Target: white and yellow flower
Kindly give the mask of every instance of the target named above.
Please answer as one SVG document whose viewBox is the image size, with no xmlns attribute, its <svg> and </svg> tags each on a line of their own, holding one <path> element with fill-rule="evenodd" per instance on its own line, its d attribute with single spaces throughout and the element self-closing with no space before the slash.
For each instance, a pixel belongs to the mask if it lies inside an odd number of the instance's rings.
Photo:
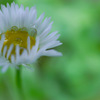
<svg viewBox="0 0 100 100">
<path fill-rule="evenodd" d="M 39 57 L 44 56 L 61 56 L 62 54 L 52 49 L 53 48 L 62 44 L 61 42 L 56 39 L 58 39 L 60 35 L 55 32 L 50 33 L 50 31 L 52 27 L 53 22 L 50 23 L 50 18 L 46 18 L 43 22 L 44 14 L 44 12 L 37 20 L 37 14 L 35 6 L 34 8 L 33 6 L 30 10 L 29 7 L 24 8 L 22 4 L 19 8 L 19 6 L 13 2 L 11 5 L 11 7 L 7 2 L 7 7 L 6 7 L 3 5 L 1 5 L 0 18 L 0 66 L 3 66 L 2 71 L 5 72 L 9 66 L 17 67 L 17 66 L 21 65 L 25 65 L 34 63 Z"/>
</svg>

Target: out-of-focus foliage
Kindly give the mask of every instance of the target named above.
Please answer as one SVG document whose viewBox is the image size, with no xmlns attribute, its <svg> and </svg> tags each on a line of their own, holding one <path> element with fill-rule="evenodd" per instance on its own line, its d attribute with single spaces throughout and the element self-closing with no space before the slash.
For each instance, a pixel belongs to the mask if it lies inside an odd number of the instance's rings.
<svg viewBox="0 0 100 100">
<path fill-rule="evenodd" d="M 63 44 L 62 46 L 56 48 L 57 50 L 62 52 L 64 56 L 60 57 L 44 57 L 40 58 L 38 62 L 34 65 L 34 71 L 29 70 L 31 69 L 25 69 L 23 66 L 22 73 L 22 77 L 23 94 L 25 98 L 25 100 L 100 100 L 100 96 L 99 98 L 100 92 L 100 1 L 98 0 L 16 0 L 15 2 L 19 4 L 19 5 L 22 4 L 26 7 L 27 6 L 31 7 L 35 5 L 37 9 L 37 12 L 38 16 L 44 12 L 45 12 L 45 16 L 51 16 L 54 22 L 52 31 L 58 30 L 61 35 L 60 39 Z M 10 69 L 4 74 L 0 73 L 0 100 L 18 100 L 19 98 L 19 94 L 16 86 L 15 75 L 16 74 L 14 69 Z M 5 0 L 1 0 L 0 3 L 6 4 L 4 3 L 6 2 L 10 2 Z"/>
<path fill-rule="evenodd" d="M 5 5 L 8 3 L 10 4 L 14 1 L 12 0 L 0 0 L 0 6 L 2 4 Z M 0 8 L 1 8 L 2 7 L 0 7 Z"/>
</svg>

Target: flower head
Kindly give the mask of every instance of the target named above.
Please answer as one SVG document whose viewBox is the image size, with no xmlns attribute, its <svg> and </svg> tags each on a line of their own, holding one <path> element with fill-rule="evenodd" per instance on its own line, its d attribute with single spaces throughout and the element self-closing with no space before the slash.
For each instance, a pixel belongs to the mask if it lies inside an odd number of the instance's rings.
<svg viewBox="0 0 100 100">
<path fill-rule="evenodd" d="M 13 66 L 17 67 L 19 65 L 25 65 L 34 63 L 39 57 L 44 56 L 61 56 L 62 54 L 52 49 L 53 48 L 62 44 L 61 42 L 56 39 L 58 39 L 60 35 L 55 32 L 50 33 L 50 31 L 52 27 L 53 22 L 50 23 L 50 19 L 52 18 L 47 18 L 43 21 L 44 16 L 44 12 L 37 20 L 37 14 L 35 6 L 30 9 L 28 7 L 24 8 L 22 4 L 19 8 L 19 6 L 13 2 L 11 5 L 11 7 L 7 2 L 7 7 L 6 7 L 3 5 L 1 5 L 0 18 L 0 66 L 4 67 L 2 69 L 3 72 L 6 71 L 9 66 Z"/>
</svg>

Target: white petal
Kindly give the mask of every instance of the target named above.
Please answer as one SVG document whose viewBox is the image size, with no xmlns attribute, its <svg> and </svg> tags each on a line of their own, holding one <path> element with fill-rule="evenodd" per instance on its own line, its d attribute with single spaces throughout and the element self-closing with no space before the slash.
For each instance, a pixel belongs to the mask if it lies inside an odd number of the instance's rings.
<svg viewBox="0 0 100 100">
<path fill-rule="evenodd" d="M 14 55 L 11 55 L 11 62 L 14 63 L 15 62 L 15 58 Z"/>
<path fill-rule="evenodd" d="M 52 37 L 49 36 L 47 37 L 42 41 L 41 40 L 41 44 L 50 43 L 48 42 L 55 41 L 59 38 L 60 34 L 57 35 Z"/>
<path fill-rule="evenodd" d="M 54 50 L 46 50 L 48 51 L 44 51 L 42 54 L 42 55 L 47 56 L 62 56 L 62 53 L 58 52 Z"/>
<path fill-rule="evenodd" d="M 3 55 L 4 57 L 7 51 L 7 46 L 5 46 L 3 50 Z"/>
<path fill-rule="evenodd" d="M 42 32 L 44 33 L 41 33 L 40 37 L 43 38 L 49 33 L 52 27 L 53 22 L 51 22 L 47 28 Z"/>
<path fill-rule="evenodd" d="M 16 47 L 16 60 L 20 58 L 19 57 L 20 49 L 18 45 Z"/>
<path fill-rule="evenodd" d="M 47 19 L 47 17 L 42 24 L 38 27 L 38 34 L 39 34 L 44 31 L 45 28 L 47 28 L 50 21 L 51 17 Z"/>
<path fill-rule="evenodd" d="M 44 17 L 44 12 L 38 19 L 35 24 L 36 28 L 38 28 L 42 21 Z"/>
<path fill-rule="evenodd" d="M 42 46 L 41 47 L 41 48 L 48 49 L 61 45 L 63 44 L 59 41 L 52 41 Z"/>
<path fill-rule="evenodd" d="M 27 47 L 29 54 L 30 52 L 30 37 L 28 37 L 27 42 Z"/>
<path fill-rule="evenodd" d="M 3 44 L 5 39 L 5 35 L 3 35 L 1 36 L 0 47 L 0 54 L 3 46 Z"/>
<path fill-rule="evenodd" d="M 39 38 L 37 36 L 36 41 L 35 47 L 34 45 L 32 48 L 30 53 L 30 57 L 31 56 L 35 57 L 33 56 L 37 53 L 39 46 Z"/>
<path fill-rule="evenodd" d="M 8 59 L 10 55 L 13 48 L 13 44 L 11 44 L 7 54 L 7 59 Z"/>
</svg>

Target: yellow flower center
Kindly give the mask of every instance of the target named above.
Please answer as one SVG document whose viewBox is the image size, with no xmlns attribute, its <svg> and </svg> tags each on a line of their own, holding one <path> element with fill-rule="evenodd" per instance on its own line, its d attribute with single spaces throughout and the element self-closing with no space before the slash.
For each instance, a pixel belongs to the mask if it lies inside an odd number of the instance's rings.
<svg viewBox="0 0 100 100">
<path fill-rule="evenodd" d="M 1 34 L 5 34 L 5 39 L 3 44 L 2 53 L 5 46 L 7 46 L 7 52 L 8 50 L 11 44 L 15 45 L 14 46 L 9 57 L 9 60 L 11 60 L 11 55 L 13 55 L 11 54 L 16 55 L 16 46 L 19 45 L 20 49 L 20 54 L 22 54 L 23 50 L 26 49 L 27 51 L 27 44 L 28 46 L 27 41 L 28 37 L 30 37 L 30 50 L 35 44 L 35 38 L 33 36 L 29 36 L 28 32 L 27 31 L 17 30 L 18 31 L 14 30 L 9 30 L 6 32 Z M 6 54 L 5 56 L 7 56 L 7 53 Z M 0 37 L 1 39 L 1 35 Z"/>
</svg>

